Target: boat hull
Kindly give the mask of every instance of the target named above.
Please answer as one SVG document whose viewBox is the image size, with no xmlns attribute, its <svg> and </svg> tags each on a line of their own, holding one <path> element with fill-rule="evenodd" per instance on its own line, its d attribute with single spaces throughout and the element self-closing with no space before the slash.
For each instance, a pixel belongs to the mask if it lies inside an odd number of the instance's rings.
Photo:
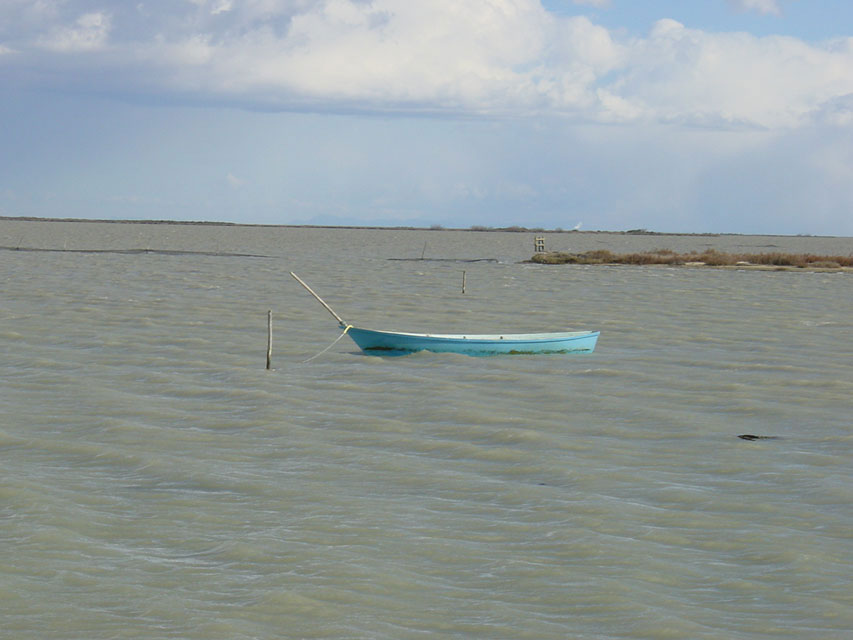
<svg viewBox="0 0 853 640">
<path fill-rule="evenodd" d="M 449 335 L 405 333 L 373 330 L 350 327 L 347 333 L 364 352 L 371 355 L 401 355 L 421 351 L 428 351 L 440 353 L 455 353 L 478 356 L 509 354 L 582 353 L 588 353 L 594 350 L 599 334 L 595 331 L 528 334 Z"/>
</svg>

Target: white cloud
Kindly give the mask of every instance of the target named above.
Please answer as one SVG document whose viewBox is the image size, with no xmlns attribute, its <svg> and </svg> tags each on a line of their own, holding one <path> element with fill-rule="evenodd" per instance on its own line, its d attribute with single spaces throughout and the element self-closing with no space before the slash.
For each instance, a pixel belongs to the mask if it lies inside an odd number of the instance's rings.
<svg viewBox="0 0 853 640">
<path fill-rule="evenodd" d="M 586 5 L 601 8 L 609 7 L 611 3 L 611 0 L 573 0 L 573 3 L 577 5 Z"/>
<path fill-rule="evenodd" d="M 853 125 L 853 93 L 851 93 L 828 101 L 821 105 L 820 109 L 815 113 L 815 121 L 822 124 L 828 124 L 834 126 L 843 127 Z"/>
<path fill-rule="evenodd" d="M 231 173 L 228 173 L 226 177 L 226 181 L 230 187 L 235 188 L 240 188 L 246 184 L 245 180 L 235 176 Z"/>
<path fill-rule="evenodd" d="M 437 102 L 478 110 L 508 104 L 522 104 L 535 97 L 530 80 L 517 68 L 537 65 L 546 44 L 546 31 L 551 24 L 548 15 L 534 2 L 503 0 L 490 3 L 463 3 L 441 0 L 425 3 L 413 3 L 406 0 L 378 0 L 370 4 L 353 3 L 347 0 L 329 0 L 321 10 L 299 15 L 292 20 L 287 45 L 281 49 L 276 42 L 268 43 L 277 50 L 267 65 L 261 66 L 262 79 L 284 78 L 286 85 L 313 95 L 331 94 L 349 98 L 398 102 Z"/>
<path fill-rule="evenodd" d="M 233 7 L 231 0 L 220 0 L 211 10 L 211 14 L 214 15 L 231 11 Z"/>
<path fill-rule="evenodd" d="M 39 39 L 39 44 L 44 48 L 60 52 L 96 51 L 104 47 L 108 38 L 111 26 L 109 16 L 101 12 L 83 14 L 70 26 L 63 26 L 54 28 L 45 36 Z"/>
<path fill-rule="evenodd" d="M 231 11 L 234 8 L 232 0 L 184 0 L 191 4 L 210 13 L 210 15 L 215 15 Z"/>
<path fill-rule="evenodd" d="M 709 33 L 687 28 L 673 20 L 661 20 L 656 24 L 649 37 L 632 45 L 629 65 L 609 89 L 631 103 L 645 106 L 657 119 L 692 122 L 707 125 L 728 123 L 771 128 L 791 126 L 806 122 L 823 103 L 853 91 L 853 47 L 834 44 L 815 46 L 794 38 L 778 36 L 760 38 L 744 33 Z"/>
<path fill-rule="evenodd" d="M 54 19 L 59 15 L 60 4 L 54 0 L 4 0 L 0 5 L 0 23 L 14 20 L 18 28 L 41 23 Z"/>
<path fill-rule="evenodd" d="M 265 21 L 237 33 L 204 38 L 197 34 L 148 48 L 146 55 L 172 70 L 176 82 L 190 82 L 229 94 L 258 96 L 274 103 L 290 100 L 340 101 L 348 106 L 508 113 L 554 109 L 576 111 L 594 108 L 598 102 L 594 85 L 598 77 L 615 68 L 625 53 L 606 30 L 581 17 L 557 19 L 532 0 L 498 0 L 487 3 L 461 3 L 445 0 L 417 4 L 404 0 L 376 0 L 370 4 L 345 0 L 328 0 L 292 17 L 285 33 Z M 181 65 L 205 62 L 204 68 L 188 70 Z"/>
<path fill-rule="evenodd" d="M 216 53 L 216 48 L 211 44 L 209 36 L 199 34 L 187 38 L 180 42 L 173 44 L 163 44 L 156 47 L 160 56 L 167 59 L 176 68 L 200 66 L 210 62 Z"/>
<path fill-rule="evenodd" d="M 781 15 L 781 11 L 778 0 L 729 0 L 732 5 L 737 9 L 743 11 L 756 11 L 763 14 Z"/>
<path fill-rule="evenodd" d="M 139 87 L 194 96 L 196 100 L 223 101 L 267 108 L 493 114 L 504 116 L 555 114 L 580 120 L 601 122 L 662 121 L 717 127 L 793 127 L 831 114 L 826 105 L 853 92 L 853 38 L 814 44 L 790 37 L 708 32 L 661 19 L 646 37 L 630 37 L 595 24 L 585 17 L 563 17 L 545 10 L 539 0 L 431 0 L 425 3 L 408 0 L 187 0 L 179 5 L 148 0 L 135 6 L 117 6 L 114 14 L 88 13 L 63 25 L 56 5 L 35 2 L 41 9 L 26 9 L 28 24 L 41 26 L 31 41 L 57 52 L 102 50 L 114 30 L 126 39 L 110 39 L 109 64 L 119 72 L 102 80 L 135 91 Z M 765 0 L 739 0 L 737 7 L 774 13 L 779 3 Z M 26 42 L 6 39 L 4 45 L 24 53 L 16 59 L 26 60 Z M 67 0 L 62 6 L 66 12 L 84 4 L 78 0 Z M 13 0 L 20 20 L 27 4 Z"/>
</svg>

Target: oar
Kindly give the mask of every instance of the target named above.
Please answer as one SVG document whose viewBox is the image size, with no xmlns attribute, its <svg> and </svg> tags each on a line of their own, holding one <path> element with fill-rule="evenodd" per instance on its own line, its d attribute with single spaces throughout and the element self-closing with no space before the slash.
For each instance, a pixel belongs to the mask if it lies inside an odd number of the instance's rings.
<svg viewBox="0 0 853 640">
<path fill-rule="evenodd" d="M 295 279 L 310 293 L 326 308 L 339 323 L 343 327 L 349 326 L 333 309 L 300 278 L 294 273 L 290 271 L 290 275 Z"/>
</svg>

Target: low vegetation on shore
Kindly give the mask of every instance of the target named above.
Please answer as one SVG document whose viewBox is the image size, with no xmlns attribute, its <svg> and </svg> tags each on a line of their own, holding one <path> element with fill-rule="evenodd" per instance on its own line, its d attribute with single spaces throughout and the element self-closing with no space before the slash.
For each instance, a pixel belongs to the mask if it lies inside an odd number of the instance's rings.
<svg viewBox="0 0 853 640">
<path fill-rule="evenodd" d="M 583 253 L 570 253 L 554 252 L 538 253 L 532 257 L 531 262 L 543 264 L 556 264 L 669 265 L 725 267 L 729 266 L 746 267 L 832 269 L 853 268 L 853 256 L 823 256 L 811 254 L 795 254 L 775 252 L 752 254 L 735 254 L 709 250 L 703 252 L 679 253 L 666 249 L 661 249 L 653 251 L 623 254 L 617 254 L 607 250 L 596 250 Z"/>
</svg>

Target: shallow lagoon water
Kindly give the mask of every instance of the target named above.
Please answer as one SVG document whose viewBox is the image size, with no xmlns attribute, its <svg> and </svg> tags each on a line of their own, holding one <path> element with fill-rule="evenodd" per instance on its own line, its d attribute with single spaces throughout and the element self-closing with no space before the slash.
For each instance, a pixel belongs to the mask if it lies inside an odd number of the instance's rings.
<svg viewBox="0 0 853 640">
<path fill-rule="evenodd" d="M 853 375 L 853 281 L 850 274 L 638 267 L 543 266 L 526 264 L 536 234 L 35 222 L 0 220 L 0 246 L 66 251 L 0 251 L 4 282 L 0 324 L 0 597 L 0 629 L 11 638 L 778 638 L 847 638 L 853 625 L 853 477 Z M 297 271 L 350 323 L 388 330 L 513 332 L 588 329 L 603 331 L 594 354 L 479 358 L 440 353 L 388 358 L 362 356 L 347 337 L 307 364 L 341 334 L 333 318 L 288 276 Z M 850 254 L 851 239 L 545 234 L 550 248 L 655 249 L 782 250 Z M 267 309 L 274 311 L 273 371 L 265 371 Z M 250 254 L 267 257 L 161 253 L 157 251 Z M 745 441 L 740 434 L 772 435 L 778 439 Z M 153 253 L 108 253 L 145 248 Z"/>
</svg>

